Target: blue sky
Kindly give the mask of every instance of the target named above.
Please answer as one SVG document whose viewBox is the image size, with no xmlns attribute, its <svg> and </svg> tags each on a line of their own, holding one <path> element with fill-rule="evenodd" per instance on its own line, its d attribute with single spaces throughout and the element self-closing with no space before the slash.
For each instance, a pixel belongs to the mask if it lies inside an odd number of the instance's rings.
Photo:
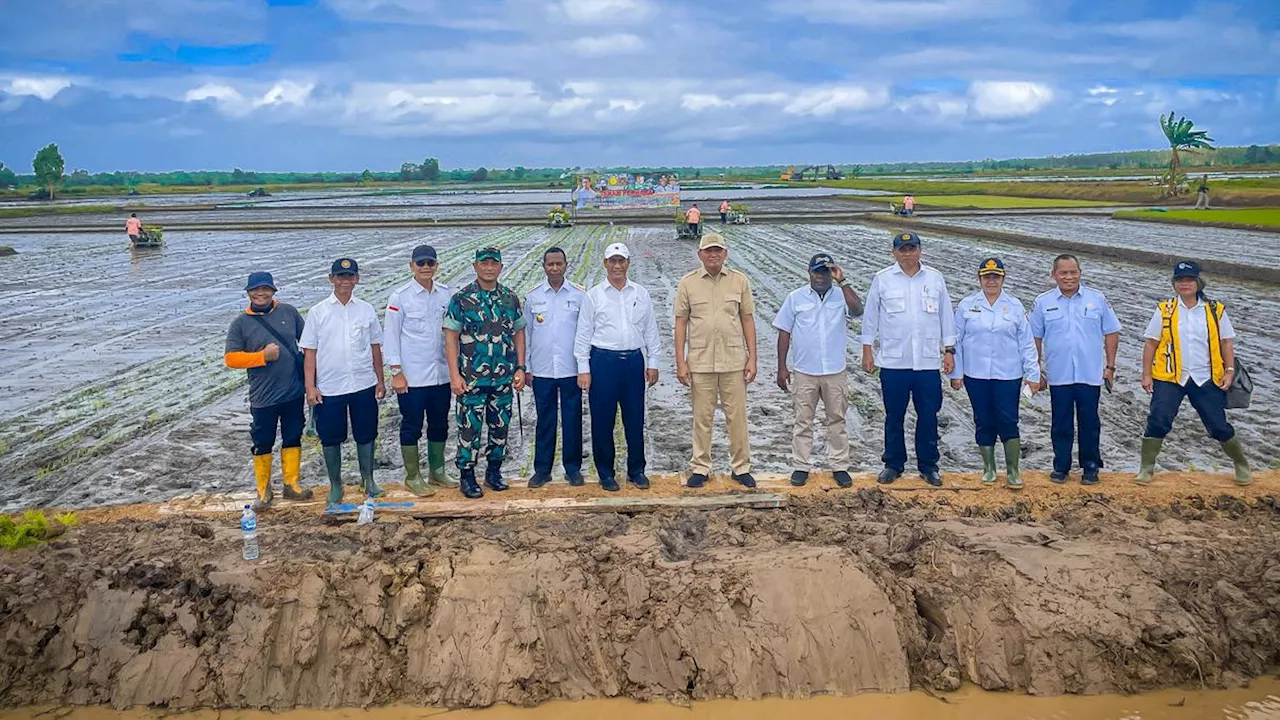
<svg viewBox="0 0 1280 720">
<path fill-rule="evenodd" d="M 58 141 L 71 169 L 391 170 L 432 155 L 446 168 L 623 164 L 736 164 L 958 160 L 1161 147 L 1157 116 L 1172 110 L 1190 117 L 1222 144 L 1280 142 L 1280 1 L 1184 3 L 1132 0 L 166 0 L 0 0 L 0 161 L 27 173 L 37 148 Z"/>
</svg>

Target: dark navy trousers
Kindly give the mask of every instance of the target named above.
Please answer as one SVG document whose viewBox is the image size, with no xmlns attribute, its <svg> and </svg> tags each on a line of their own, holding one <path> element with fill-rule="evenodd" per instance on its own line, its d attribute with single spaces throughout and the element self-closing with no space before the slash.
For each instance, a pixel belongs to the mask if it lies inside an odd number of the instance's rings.
<svg viewBox="0 0 1280 720">
<path fill-rule="evenodd" d="M 1071 468 L 1071 456 L 1077 425 L 1079 433 L 1079 466 L 1085 470 L 1096 470 L 1104 467 L 1100 450 L 1100 429 L 1099 404 L 1101 387 L 1080 383 L 1050 386 L 1051 408 L 1051 438 L 1054 455 L 1053 466 L 1055 471 L 1066 474 Z"/>
<path fill-rule="evenodd" d="M 559 379 L 533 377 L 532 385 L 537 417 L 534 468 L 536 473 L 550 474 L 553 463 L 557 430 L 557 411 L 562 439 L 562 462 L 567 475 L 572 475 L 580 471 L 582 463 L 582 392 L 577 383 L 577 377 L 559 378 Z"/>
<path fill-rule="evenodd" d="M 915 453 L 918 470 L 923 473 L 937 470 L 939 458 L 937 417 L 942 405 L 941 373 L 937 370 L 909 370 L 880 368 L 880 379 L 886 415 L 884 428 L 885 448 L 882 457 L 885 467 L 902 473 L 906 462 L 904 426 L 908 401 L 912 402 L 917 414 L 915 437 Z"/>
<path fill-rule="evenodd" d="M 1170 431 L 1184 397 L 1188 397 L 1211 438 L 1220 442 L 1226 442 L 1234 437 L 1235 431 L 1225 415 L 1227 393 L 1209 381 L 1199 387 L 1189 378 L 1185 385 L 1156 380 L 1154 384 L 1145 436 L 1151 438 L 1165 438 Z"/>
<path fill-rule="evenodd" d="M 429 386 L 409 387 L 405 393 L 396 395 L 401 417 L 399 437 L 400 445 L 405 446 L 417 445 L 423 434 L 424 417 L 428 442 L 443 442 L 447 440 L 448 430 L 448 419 L 451 397 L 451 389 L 448 383 Z"/>
<path fill-rule="evenodd" d="M 591 384 L 589 395 L 594 463 L 599 478 L 613 478 L 617 475 L 614 468 L 615 456 L 614 429 L 619 408 L 621 412 L 627 446 L 627 477 L 634 477 L 644 474 L 646 466 L 644 439 L 645 363 L 641 350 L 613 351 L 592 347 L 590 357 Z"/>
<path fill-rule="evenodd" d="M 1005 380 L 981 379 L 964 376 L 964 386 L 971 401 L 976 427 L 975 437 L 978 446 L 994 446 L 998 437 L 1002 443 L 1019 437 L 1019 402 L 1022 380 Z"/>
</svg>

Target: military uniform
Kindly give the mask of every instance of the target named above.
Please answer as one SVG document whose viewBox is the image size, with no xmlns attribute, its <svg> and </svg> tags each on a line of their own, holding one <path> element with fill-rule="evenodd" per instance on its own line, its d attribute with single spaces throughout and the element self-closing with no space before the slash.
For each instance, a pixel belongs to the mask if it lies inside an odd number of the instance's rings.
<svg viewBox="0 0 1280 720">
<path fill-rule="evenodd" d="M 467 386 L 465 392 L 457 397 L 456 419 L 459 441 L 455 464 L 461 470 L 474 470 L 479 453 L 482 425 L 488 426 L 487 460 L 492 467 L 503 462 L 513 399 L 513 380 L 517 364 L 514 333 L 526 327 L 519 298 L 515 292 L 500 283 L 492 290 L 485 290 L 474 282 L 459 290 L 451 299 L 443 321 L 444 328 L 459 333 L 458 370 Z"/>
</svg>

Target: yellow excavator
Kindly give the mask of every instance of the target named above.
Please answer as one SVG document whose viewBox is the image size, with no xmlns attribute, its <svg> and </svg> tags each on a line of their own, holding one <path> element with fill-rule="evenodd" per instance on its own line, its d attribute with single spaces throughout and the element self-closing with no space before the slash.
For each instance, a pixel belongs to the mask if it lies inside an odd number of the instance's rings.
<svg viewBox="0 0 1280 720">
<path fill-rule="evenodd" d="M 815 181 L 820 179 L 833 180 L 842 180 L 843 176 L 833 165 L 829 164 L 825 166 L 814 165 L 798 170 L 793 166 L 789 166 L 786 171 L 780 174 L 780 179 L 784 181 L 799 181 L 810 180 Z"/>
</svg>

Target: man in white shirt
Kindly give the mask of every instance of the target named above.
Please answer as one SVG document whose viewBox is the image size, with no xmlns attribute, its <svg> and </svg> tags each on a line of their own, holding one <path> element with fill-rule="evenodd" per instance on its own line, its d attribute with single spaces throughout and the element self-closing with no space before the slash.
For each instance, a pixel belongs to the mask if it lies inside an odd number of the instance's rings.
<svg viewBox="0 0 1280 720">
<path fill-rule="evenodd" d="M 902 475 L 906 460 L 904 422 L 909 398 L 916 409 L 915 453 L 919 473 L 930 486 L 940 486 L 937 416 L 942 404 L 942 375 L 953 372 L 956 335 L 952 306 L 944 278 L 939 272 L 922 264 L 919 238 L 913 232 L 900 232 L 893 237 L 893 253 L 896 263 L 876 274 L 869 289 L 863 323 L 862 368 L 869 373 L 878 365 L 885 411 L 885 448 L 882 458 L 885 466 L 877 478 L 878 483 L 889 484 Z M 878 340 L 879 350 L 872 354 Z"/>
<path fill-rule="evenodd" d="M 827 442 L 835 480 L 840 487 L 850 487 L 853 481 L 849 473 L 849 444 L 845 419 L 847 404 L 846 352 L 848 344 L 848 318 L 862 315 L 864 306 L 829 253 L 817 253 L 809 261 L 809 284 L 793 291 L 787 296 L 773 324 L 779 332 L 777 386 L 785 392 L 792 392 L 794 417 L 791 485 L 801 486 L 806 483 L 812 467 L 813 422 L 819 400 L 824 404 Z M 793 355 L 789 374 L 787 360 L 789 349 Z M 840 292 L 833 292 L 833 282 L 841 287 Z"/>
<path fill-rule="evenodd" d="M 574 352 L 578 320 L 586 294 L 581 288 L 566 280 L 567 257 L 563 249 L 553 246 L 543 253 L 543 268 L 546 279 L 527 295 L 524 307 L 527 352 L 537 415 L 534 467 L 534 474 L 528 479 L 528 488 L 538 488 L 550 482 L 557 430 L 557 411 L 560 415 L 560 431 L 562 439 L 562 461 L 568 483 L 576 487 L 584 484 L 582 473 L 582 391 L 577 382 L 577 362 Z"/>
<path fill-rule="evenodd" d="M 1145 330 L 1142 385 L 1152 398 L 1142 445 L 1140 471 L 1134 481 L 1143 485 L 1151 483 L 1156 458 L 1184 399 L 1189 397 L 1209 436 L 1219 443 L 1233 462 L 1236 485 L 1249 485 L 1253 480 L 1243 448 L 1225 413 L 1227 394 L 1235 375 L 1234 329 L 1222 303 L 1206 299 L 1199 263 L 1185 259 L 1174 266 L 1172 284 L 1177 296 L 1160 303 Z"/>
<path fill-rule="evenodd" d="M 601 487 L 608 491 L 618 491 L 614 468 L 615 452 L 613 432 L 620 407 L 627 446 L 627 472 L 629 482 L 641 489 L 649 488 L 644 447 L 645 388 L 658 382 L 659 339 L 651 296 L 645 288 L 628 280 L 630 251 L 624 243 L 613 243 L 606 248 L 604 264 L 608 278 L 587 292 L 578 319 L 574 348 L 580 389 L 588 391 L 594 460 Z"/>
<path fill-rule="evenodd" d="M 429 479 L 437 484 L 456 487 L 457 482 L 448 478 L 445 468 L 444 451 L 448 433 L 448 412 L 451 397 L 448 366 L 445 358 L 442 320 L 452 294 L 450 287 L 433 280 L 438 268 L 438 257 L 433 245 L 420 245 L 413 250 L 409 264 L 414 279 L 392 291 L 389 297 L 384 318 L 385 357 L 390 369 L 392 390 L 396 393 L 401 419 L 399 438 L 405 470 L 405 485 L 414 495 L 427 496 L 435 492 L 421 476 L 419 442 L 423 433 L 424 417 L 427 430 Z"/>
<path fill-rule="evenodd" d="M 304 374 L 307 400 L 314 408 L 316 426 L 330 483 L 328 502 L 332 504 L 342 501 L 341 444 L 347 440 L 349 416 L 351 433 L 356 443 L 359 469 L 366 495 L 378 497 L 385 492 L 373 481 L 374 444 L 377 434 L 378 402 L 386 396 L 382 373 L 382 330 L 373 305 L 352 296 L 360 277 L 355 259 L 341 258 L 333 262 L 329 278 L 334 290 L 330 296 L 310 309 L 299 344 L 304 351 Z"/>
</svg>

